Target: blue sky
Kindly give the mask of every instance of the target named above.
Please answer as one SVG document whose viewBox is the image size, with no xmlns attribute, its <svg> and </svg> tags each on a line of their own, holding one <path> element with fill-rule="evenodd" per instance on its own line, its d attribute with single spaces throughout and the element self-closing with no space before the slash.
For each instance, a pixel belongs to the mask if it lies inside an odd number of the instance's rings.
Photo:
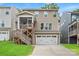
<svg viewBox="0 0 79 59">
<path fill-rule="evenodd" d="M 0 6 L 15 6 L 17 8 L 21 9 L 30 8 L 28 9 L 35 8 L 40 8 L 40 7 L 45 5 L 45 3 L 0 3 Z M 78 9 L 79 7 L 79 3 L 58 3 L 59 8 L 60 6 L 59 12 L 61 13 L 65 11 L 71 11 L 75 9 Z"/>
</svg>

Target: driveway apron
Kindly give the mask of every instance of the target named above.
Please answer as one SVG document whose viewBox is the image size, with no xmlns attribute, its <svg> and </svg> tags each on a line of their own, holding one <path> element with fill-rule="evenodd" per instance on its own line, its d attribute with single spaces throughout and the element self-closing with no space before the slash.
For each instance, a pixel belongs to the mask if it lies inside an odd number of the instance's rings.
<svg viewBox="0 0 79 59">
<path fill-rule="evenodd" d="M 35 56 L 75 56 L 76 54 L 72 52 L 68 49 L 63 47 L 64 46 L 58 45 L 35 45 L 34 51 L 33 51 L 32 55 Z"/>
</svg>

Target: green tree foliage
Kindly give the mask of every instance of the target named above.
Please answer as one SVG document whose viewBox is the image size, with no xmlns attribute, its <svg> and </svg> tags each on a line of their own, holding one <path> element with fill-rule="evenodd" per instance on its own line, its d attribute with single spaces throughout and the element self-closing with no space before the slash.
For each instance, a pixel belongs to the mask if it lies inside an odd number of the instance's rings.
<svg viewBox="0 0 79 59">
<path fill-rule="evenodd" d="M 75 10 L 72 11 L 74 12 L 79 12 L 79 9 L 75 9 Z"/>
<path fill-rule="evenodd" d="M 42 7 L 40 8 L 45 9 L 59 9 L 58 5 L 55 3 L 49 3 L 51 4 L 46 4 Z"/>
</svg>

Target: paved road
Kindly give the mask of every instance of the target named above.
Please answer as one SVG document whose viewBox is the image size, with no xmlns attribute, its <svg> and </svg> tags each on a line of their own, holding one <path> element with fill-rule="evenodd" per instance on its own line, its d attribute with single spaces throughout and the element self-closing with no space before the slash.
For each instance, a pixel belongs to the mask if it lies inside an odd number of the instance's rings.
<svg viewBox="0 0 79 59">
<path fill-rule="evenodd" d="M 56 45 L 36 45 L 32 54 L 32 56 L 75 56 L 76 54 L 72 52 L 68 49 L 63 47 L 64 46 Z"/>
</svg>

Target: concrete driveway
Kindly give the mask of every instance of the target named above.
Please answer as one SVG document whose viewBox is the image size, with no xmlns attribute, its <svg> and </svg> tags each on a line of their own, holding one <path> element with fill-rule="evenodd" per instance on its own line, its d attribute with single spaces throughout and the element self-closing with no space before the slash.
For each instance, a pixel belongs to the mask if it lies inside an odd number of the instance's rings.
<svg viewBox="0 0 79 59">
<path fill-rule="evenodd" d="M 63 47 L 64 46 L 58 45 L 36 45 L 32 54 L 32 56 L 75 56 L 76 54 L 72 52 L 68 49 Z"/>
</svg>

